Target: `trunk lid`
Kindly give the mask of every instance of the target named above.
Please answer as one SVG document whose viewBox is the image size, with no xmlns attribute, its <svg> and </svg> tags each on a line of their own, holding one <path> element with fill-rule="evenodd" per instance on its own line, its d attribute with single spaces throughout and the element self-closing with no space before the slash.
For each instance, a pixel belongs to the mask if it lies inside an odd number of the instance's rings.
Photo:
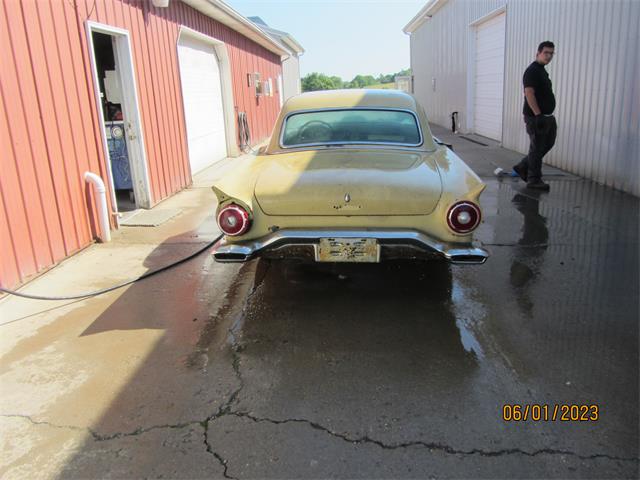
<svg viewBox="0 0 640 480">
<path fill-rule="evenodd" d="M 261 209 L 268 215 L 315 215 L 346 216 L 369 215 L 423 215 L 431 213 L 435 208 L 442 192 L 441 180 L 437 167 L 429 155 L 403 151 L 343 150 L 294 152 L 263 157 L 261 169 L 255 185 L 254 194 Z"/>
</svg>

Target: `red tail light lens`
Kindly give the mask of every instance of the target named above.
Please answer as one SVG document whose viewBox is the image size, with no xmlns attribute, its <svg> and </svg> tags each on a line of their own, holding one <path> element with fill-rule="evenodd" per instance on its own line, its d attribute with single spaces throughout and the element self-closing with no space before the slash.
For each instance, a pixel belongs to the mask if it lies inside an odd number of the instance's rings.
<svg viewBox="0 0 640 480">
<path fill-rule="evenodd" d="M 478 206 L 471 202 L 465 201 L 454 203 L 454 205 L 449 209 L 447 216 L 447 221 L 449 226 L 454 232 L 462 234 L 468 233 L 474 230 L 479 224 L 481 220 L 481 212 Z"/>
<path fill-rule="evenodd" d="M 225 235 L 236 236 L 244 234 L 249 228 L 251 223 L 248 212 L 243 208 L 235 204 L 229 204 L 221 209 L 218 214 L 217 221 L 219 227 Z"/>
</svg>

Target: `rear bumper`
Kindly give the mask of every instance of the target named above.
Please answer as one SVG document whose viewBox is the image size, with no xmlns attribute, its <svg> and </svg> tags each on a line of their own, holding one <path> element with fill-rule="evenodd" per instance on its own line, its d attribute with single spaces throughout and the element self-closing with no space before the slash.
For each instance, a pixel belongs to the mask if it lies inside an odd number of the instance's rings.
<svg viewBox="0 0 640 480">
<path fill-rule="evenodd" d="M 280 230 L 259 239 L 230 243 L 223 237 L 213 248 L 212 254 L 217 262 L 244 262 L 257 257 L 279 258 L 314 257 L 314 252 L 320 238 L 375 238 L 380 246 L 382 259 L 440 257 L 452 263 L 461 264 L 483 264 L 489 256 L 489 251 L 469 244 L 449 244 L 432 238 L 420 232 L 412 230 Z"/>
</svg>

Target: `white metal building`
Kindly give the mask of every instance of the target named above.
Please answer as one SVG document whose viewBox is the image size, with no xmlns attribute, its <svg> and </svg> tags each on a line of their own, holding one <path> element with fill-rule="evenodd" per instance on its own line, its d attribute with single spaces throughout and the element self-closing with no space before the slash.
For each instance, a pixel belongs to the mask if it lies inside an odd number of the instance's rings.
<svg viewBox="0 0 640 480">
<path fill-rule="evenodd" d="M 293 36 L 288 33 L 270 27 L 259 17 L 247 17 L 253 22 L 262 30 L 281 44 L 287 50 L 289 55 L 282 62 L 283 79 L 279 79 L 277 87 L 280 98 L 281 104 L 290 97 L 301 93 L 301 82 L 300 75 L 299 58 L 305 51 L 301 45 L 297 42 Z"/>
<path fill-rule="evenodd" d="M 401 76 L 399 75 L 394 77 L 395 84 L 395 88 L 403 91 L 408 93 L 412 93 L 412 75 L 403 75 Z"/>
<path fill-rule="evenodd" d="M 640 192 L 640 60 L 640 0 L 430 0 L 404 28 L 410 39 L 414 93 L 434 123 L 450 127 L 452 112 L 458 112 L 458 130 L 467 133 L 472 132 L 500 141 L 504 147 L 523 152 L 529 147 L 522 117 L 523 95 L 522 76 L 527 66 L 534 60 L 538 44 L 545 40 L 554 41 L 556 48 L 555 59 L 546 67 L 552 81 L 557 103 L 558 136 L 556 145 L 544 159 L 547 163 L 638 196 Z"/>
</svg>

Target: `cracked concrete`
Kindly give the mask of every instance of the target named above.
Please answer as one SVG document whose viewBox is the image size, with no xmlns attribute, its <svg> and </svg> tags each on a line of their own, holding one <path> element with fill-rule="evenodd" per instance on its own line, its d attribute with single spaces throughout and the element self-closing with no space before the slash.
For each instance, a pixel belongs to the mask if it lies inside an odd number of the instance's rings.
<svg viewBox="0 0 640 480">
<path fill-rule="evenodd" d="M 486 478 L 513 477 L 525 478 L 542 477 L 584 478 L 590 476 L 599 476 L 598 472 L 605 472 L 613 478 L 625 477 L 637 464 L 637 460 L 610 458 L 606 455 L 583 456 L 551 449 L 529 452 L 516 449 L 497 451 L 476 450 L 460 451 L 450 446 L 420 442 L 408 442 L 404 445 L 387 445 L 372 439 L 352 438 L 330 431 L 318 424 L 298 419 L 277 421 L 230 414 L 217 419 L 210 440 L 224 457 L 231 476 L 238 478 L 281 478 L 287 472 L 296 472 L 297 478 L 323 478 L 327 477 L 374 478 L 406 477 L 413 478 L 447 478 L 469 476 Z M 225 445 L 235 445 L 231 449 Z"/>
<path fill-rule="evenodd" d="M 422 441 L 409 441 L 397 444 L 386 444 L 380 441 L 367 437 L 349 437 L 348 435 L 336 433 L 317 423 L 304 419 L 291 419 L 277 420 L 265 418 L 259 418 L 244 412 L 229 412 L 220 416 L 214 417 L 213 421 L 225 415 L 231 415 L 240 418 L 247 418 L 255 422 L 267 422 L 276 425 L 281 425 L 289 423 L 304 423 L 317 430 L 322 431 L 332 436 L 352 444 L 369 443 L 374 444 L 383 449 L 392 450 L 413 447 L 424 447 L 431 451 L 439 451 L 453 455 L 477 455 L 489 457 L 517 454 L 533 457 L 543 454 L 558 455 L 570 455 L 584 460 L 597 459 L 599 458 L 613 460 L 631 462 L 638 462 L 638 458 L 628 457 L 630 458 L 617 457 L 605 454 L 581 455 L 575 452 L 563 450 L 555 450 L 550 448 L 533 451 L 528 451 L 518 448 L 506 449 L 491 451 L 479 448 L 475 448 L 470 450 L 459 450 L 451 446 L 437 443 L 430 443 Z"/>
<path fill-rule="evenodd" d="M 218 453 L 213 450 L 211 445 L 209 442 L 208 436 L 209 420 L 207 419 L 206 421 L 202 422 L 204 430 L 204 442 L 206 446 L 206 451 L 212 455 L 220 464 L 223 469 L 223 474 L 224 478 L 234 479 L 237 477 L 230 476 L 228 472 L 228 468 L 227 461 L 221 457 Z"/>
<path fill-rule="evenodd" d="M 485 218 L 477 236 L 493 253 L 485 266 L 444 268 L 428 264 L 320 265 L 258 261 L 241 266 L 216 264 L 206 255 L 127 289 L 87 301 L 51 305 L 2 301 L 0 426 L 2 430 L 0 474 L 3 478 L 398 478 L 502 477 L 581 478 L 638 478 L 638 359 L 637 288 L 638 225 L 620 220 L 639 210 L 637 200 L 559 172 L 551 178 L 552 194 L 530 194 L 516 182 L 494 180 L 484 148 L 456 144 L 456 139 L 439 132 L 489 183 L 483 198 Z M 200 183 L 162 205 L 183 209 L 183 214 L 150 233 L 134 228 L 119 232 L 112 245 L 96 246 L 64 263 L 28 287 L 35 292 L 91 289 L 109 285 L 186 255 L 217 234 L 210 210 L 213 194 Z M 504 403 L 598 403 L 602 415 L 598 422 L 503 422 L 501 414 Z M 514 153 L 491 149 L 495 163 L 507 168 Z"/>
<path fill-rule="evenodd" d="M 222 478 L 222 468 L 207 459 L 208 453 L 201 447 L 202 425 L 196 424 L 183 427 L 150 429 L 135 435 L 125 435 L 108 439 L 95 439 L 87 432 L 82 432 L 77 429 L 61 428 L 41 423 L 34 425 L 24 418 L 1 417 L 3 464 L 0 470 L 1 478 L 97 478 L 176 478 L 186 476 L 192 478 Z M 67 458 L 74 458 L 70 463 Z"/>
<path fill-rule="evenodd" d="M 281 425 L 291 423 L 301 423 L 309 425 L 311 428 L 322 431 L 332 436 L 352 444 L 369 443 L 374 444 L 383 449 L 392 450 L 413 447 L 421 447 L 454 455 L 477 455 L 489 457 L 516 454 L 524 455 L 533 457 L 541 454 L 562 455 L 569 455 L 585 460 L 601 458 L 605 459 L 637 463 L 640 460 L 636 457 L 620 457 L 603 454 L 582 455 L 572 451 L 549 449 L 551 448 L 529 451 L 518 448 L 489 451 L 477 448 L 469 450 L 459 450 L 451 446 L 421 441 L 410 441 L 394 444 L 386 444 L 380 441 L 365 436 L 359 437 L 353 437 L 335 432 L 315 422 L 306 419 L 292 418 L 279 420 L 267 418 L 260 418 L 245 412 L 234 411 L 229 408 L 241 389 L 234 393 L 226 403 L 214 414 L 203 420 L 171 425 L 156 425 L 131 432 L 121 432 L 107 436 L 98 434 L 89 428 L 83 428 L 74 426 L 53 424 L 49 422 L 37 421 L 26 415 L 8 414 L 2 414 L 0 417 L 25 419 L 34 425 L 42 425 L 53 428 L 89 433 L 96 442 L 109 441 L 131 436 L 137 436 L 158 429 L 181 429 L 194 425 L 202 425 L 204 429 L 204 441 L 208 451 L 213 454 L 225 466 L 227 462 L 222 460 L 217 453 L 213 452 L 208 441 L 208 427 L 210 423 L 226 416 L 249 419 L 256 423 L 267 422 L 276 425 Z"/>
<path fill-rule="evenodd" d="M 427 450 L 431 453 L 437 452 L 455 456 L 467 456 L 478 455 L 484 457 L 498 457 L 506 455 L 521 455 L 529 457 L 534 457 L 542 455 L 560 455 L 566 463 L 568 457 L 574 457 L 581 460 L 607 460 L 637 464 L 638 458 L 624 458 L 598 454 L 588 455 L 581 455 L 575 452 L 550 449 L 545 449 L 534 451 L 527 451 L 520 449 L 506 449 L 491 451 L 483 449 L 459 450 L 451 446 L 420 441 L 411 441 L 398 444 L 386 444 L 378 440 L 367 437 L 353 437 L 335 432 L 317 423 L 304 419 L 284 419 L 280 420 L 265 418 L 259 418 L 245 412 L 236 412 L 223 407 L 222 410 L 202 421 L 194 421 L 187 424 L 173 425 L 159 425 L 133 432 L 119 433 L 107 437 L 98 435 L 89 429 L 84 429 L 73 426 L 55 425 L 45 422 L 35 421 L 27 416 L 19 415 L 2 415 L 2 417 L 26 420 L 34 425 L 45 426 L 50 428 L 89 433 L 94 442 L 112 441 L 130 437 L 139 436 L 158 429 L 173 429 L 180 430 L 197 425 L 203 427 L 203 437 L 207 452 L 213 456 L 222 468 L 222 477 L 230 479 L 237 479 L 228 472 L 233 466 L 216 451 L 209 440 L 209 434 L 210 424 L 221 420 L 227 417 L 234 417 L 238 419 L 246 419 L 256 423 L 267 423 L 278 426 L 289 424 L 302 424 L 340 440 L 352 446 L 364 444 L 374 445 L 384 450 L 397 450 L 401 449 L 422 448 Z M 119 448 L 115 454 L 119 456 L 123 449 Z M 228 401 L 226 407 L 232 402 Z"/>
</svg>

